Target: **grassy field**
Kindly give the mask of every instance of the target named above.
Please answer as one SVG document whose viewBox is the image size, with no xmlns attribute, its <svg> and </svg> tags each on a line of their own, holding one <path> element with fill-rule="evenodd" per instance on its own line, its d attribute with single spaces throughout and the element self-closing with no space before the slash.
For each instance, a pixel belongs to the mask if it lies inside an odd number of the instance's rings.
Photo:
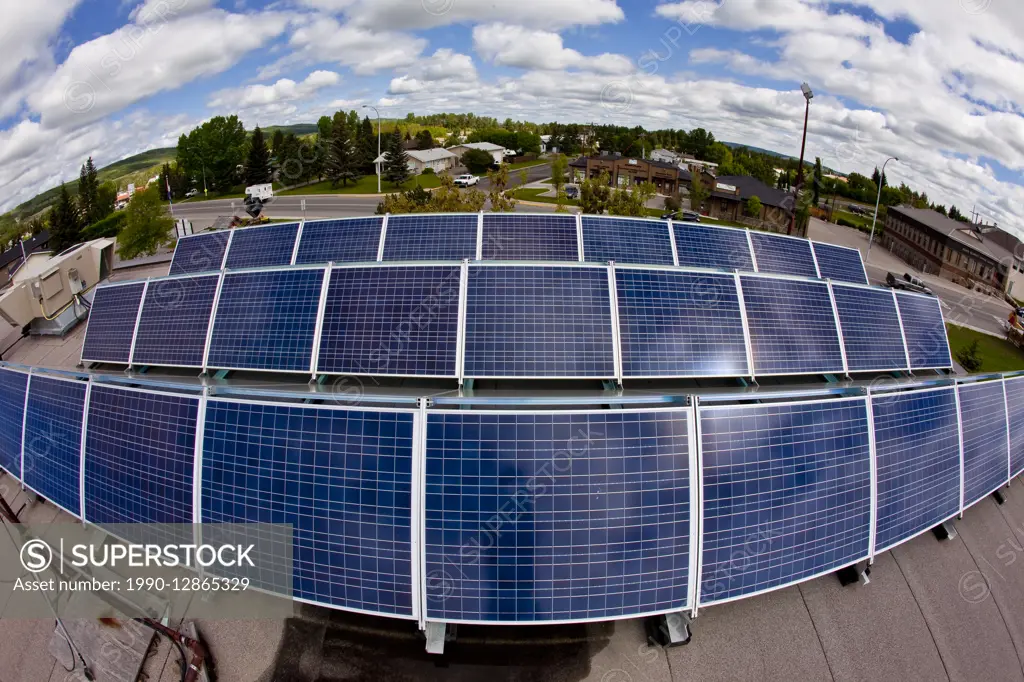
<svg viewBox="0 0 1024 682">
<path fill-rule="evenodd" d="M 996 372 L 1024 370 L 1024 351 L 1002 339 L 951 324 L 947 324 L 947 333 L 954 360 L 958 351 L 969 346 L 973 341 L 978 340 L 978 353 L 982 361 L 981 372 Z"/>
<path fill-rule="evenodd" d="M 859 229 L 866 231 L 870 231 L 871 227 L 872 217 L 860 215 L 844 211 L 836 210 L 833 214 L 833 220 L 836 221 L 841 218 L 849 222 Z"/>
<path fill-rule="evenodd" d="M 539 203 L 553 204 L 557 204 L 557 200 L 553 197 L 549 196 L 539 196 L 543 193 L 551 191 L 543 188 L 529 188 L 513 190 L 513 194 L 515 198 L 523 201 L 531 201 Z M 664 212 L 659 209 L 646 209 L 646 217 L 660 217 Z M 563 204 L 569 206 L 578 207 L 580 203 L 576 200 L 568 199 Z"/>
<path fill-rule="evenodd" d="M 355 182 L 344 187 L 340 185 L 334 187 L 330 181 L 325 181 L 315 184 L 284 191 L 278 194 L 283 195 L 330 194 L 375 194 L 377 190 L 377 175 L 366 175 Z M 441 183 L 437 175 L 421 175 L 415 177 L 400 187 L 394 185 L 386 180 L 382 180 L 381 186 L 382 192 L 387 193 L 414 188 L 418 185 L 427 189 L 438 187 Z"/>
<path fill-rule="evenodd" d="M 549 161 L 541 159 L 532 160 L 519 162 L 508 164 L 510 170 L 516 170 L 536 166 L 544 165 L 550 163 Z"/>
</svg>

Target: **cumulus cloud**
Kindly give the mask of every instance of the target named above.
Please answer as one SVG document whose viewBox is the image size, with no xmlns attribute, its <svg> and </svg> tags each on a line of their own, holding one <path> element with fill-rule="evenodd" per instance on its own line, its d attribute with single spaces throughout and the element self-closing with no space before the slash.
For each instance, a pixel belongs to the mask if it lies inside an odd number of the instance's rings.
<svg viewBox="0 0 1024 682">
<path fill-rule="evenodd" d="M 325 87 L 334 86 L 341 82 L 341 76 L 335 72 L 319 70 L 309 74 L 305 80 L 299 82 L 289 79 L 281 79 L 270 85 L 253 85 L 242 88 L 223 90 L 213 94 L 207 104 L 212 108 L 231 107 L 243 109 L 302 99 L 312 96 Z"/>
<path fill-rule="evenodd" d="M 497 23 L 477 26 L 473 30 L 474 48 L 481 56 L 497 64 L 528 69 L 553 70 L 578 69 L 607 74 L 628 74 L 634 69 L 632 61 L 623 55 L 606 53 L 593 56 L 585 56 L 577 50 L 566 48 L 560 35 L 554 32 L 527 29 L 520 26 Z"/>
</svg>

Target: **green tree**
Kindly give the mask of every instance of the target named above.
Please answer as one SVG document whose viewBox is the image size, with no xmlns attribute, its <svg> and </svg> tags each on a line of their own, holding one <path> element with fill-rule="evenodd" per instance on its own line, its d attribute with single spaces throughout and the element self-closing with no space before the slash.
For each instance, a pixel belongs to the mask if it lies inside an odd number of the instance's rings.
<svg viewBox="0 0 1024 682">
<path fill-rule="evenodd" d="M 489 197 L 492 212 L 511 212 L 515 210 L 516 200 L 511 193 L 506 191 L 510 182 L 508 164 L 503 163 L 497 169 L 488 171 L 487 176 L 490 183 Z"/>
<path fill-rule="evenodd" d="M 126 210 L 126 223 L 118 238 L 118 255 L 123 260 L 131 260 L 140 256 L 149 256 L 155 254 L 158 248 L 172 242 L 171 232 L 174 222 L 164 210 L 160 202 L 158 193 L 151 190 L 136 191 Z"/>
<path fill-rule="evenodd" d="M 346 187 L 348 181 L 355 181 L 359 179 L 357 153 L 349 127 L 347 117 L 343 115 L 335 117 L 332 132 L 332 137 L 326 162 L 327 176 L 334 187 L 340 182 Z"/>
<path fill-rule="evenodd" d="M 356 138 L 359 156 L 359 164 L 362 172 L 367 174 L 375 173 L 375 160 L 378 155 L 378 138 L 376 130 L 368 117 L 364 117 L 360 124 Z"/>
<path fill-rule="evenodd" d="M 278 127 L 273 133 L 271 145 L 272 149 L 276 155 L 279 150 L 280 146 L 284 139 L 284 134 L 282 130 Z"/>
<path fill-rule="evenodd" d="M 81 229 L 80 215 L 76 208 L 66 185 L 62 185 L 59 191 L 57 202 L 51 212 L 50 221 L 50 247 L 56 254 L 79 242 Z"/>
<path fill-rule="evenodd" d="M 823 183 L 823 171 L 821 158 L 817 156 L 815 163 L 812 179 L 813 187 L 813 205 L 817 207 L 820 203 L 820 196 Z"/>
<path fill-rule="evenodd" d="M 101 219 L 100 210 L 98 206 L 98 194 L 99 184 L 97 178 L 97 171 L 90 156 L 80 170 L 77 201 L 82 225 L 88 225 Z"/>
<path fill-rule="evenodd" d="M 270 161 L 270 152 L 266 145 L 265 139 L 260 128 L 257 126 L 254 131 L 250 143 L 248 157 L 245 169 L 245 184 L 250 185 L 262 184 L 271 182 L 272 176 Z"/>
<path fill-rule="evenodd" d="M 332 118 L 325 115 L 320 117 L 317 122 L 318 134 L 318 138 L 320 142 L 326 145 L 330 138 L 333 125 Z"/>
<path fill-rule="evenodd" d="M 748 216 L 754 218 L 760 218 L 762 207 L 762 202 L 758 196 L 754 195 L 749 198 L 746 203 L 745 211 Z"/>
<path fill-rule="evenodd" d="M 383 175 L 396 186 L 400 186 L 409 180 L 411 173 L 409 166 L 409 158 L 404 148 L 400 129 L 396 126 L 389 136 L 386 156 L 383 166 Z"/>
<path fill-rule="evenodd" d="M 477 149 L 468 149 L 463 153 L 461 161 L 470 173 L 478 174 L 486 172 L 494 166 L 494 157 L 488 152 Z"/>
<path fill-rule="evenodd" d="M 117 187 L 114 182 L 108 181 L 99 185 L 97 196 L 97 212 L 98 218 L 97 222 L 110 216 L 114 211 L 114 205 L 116 201 L 117 191 Z"/>
<path fill-rule="evenodd" d="M 377 214 L 471 212 L 481 211 L 488 197 L 482 192 L 475 189 L 461 190 L 455 186 L 452 178 L 447 175 L 439 176 L 440 186 L 432 192 L 427 192 L 418 186 L 404 192 L 386 195 L 377 208 Z"/>
<path fill-rule="evenodd" d="M 425 150 L 434 148 L 434 141 L 429 129 L 423 128 L 416 134 L 416 141 L 417 149 Z"/>
<path fill-rule="evenodd" d="M 608 205 L 608 212 L 613 215 L 641 217 L 646 215 L 646 202 L 656 195 L 656 186 L 650 182 L 642 182 L 629 189 L 620 187 L 614 190 Z"/>
<path fill-rule="evenodd" d="M 237 169 L 246 159 L 248 140 L 245 129 L 238 117 L 234 115 L 228 117 L 218 116 L 213 118 L 179 138 L 177 153 L 177 166 L 182 169 L 193 186 L 202 187 L 205 169 L 206 186 L 215 191 L 226 191 L 236 185 L 239 180 Z"/>
<path fill-rule="evenodd" d="M 956 351 L 955 356 L 957 361 L 967 372 L 971 373 L 979 371 L 983 363 L 983 360 L 979 352 L 979 344 L 978 340 L 974 340 L 971 344 Z"/>
<path fill-rule="evenodd" d="M 703 204 L 710 196 L 710 190 L 704 184 L 702 176 L 700 172 L 693 172 L 692 177 L 690 191 L 690 206 L 691 210 L 699 212 Z"/>
<path fill-rule="evenodd" d="M 580 184 L 580 194 L 579 205 L 583 214 L 599 215 L 606 212 L 610 205 L 612 191 L 609 184 L 610 180 L 607 172 L 601 172 L 598 176 L 587 179 Z"/>
</svg>

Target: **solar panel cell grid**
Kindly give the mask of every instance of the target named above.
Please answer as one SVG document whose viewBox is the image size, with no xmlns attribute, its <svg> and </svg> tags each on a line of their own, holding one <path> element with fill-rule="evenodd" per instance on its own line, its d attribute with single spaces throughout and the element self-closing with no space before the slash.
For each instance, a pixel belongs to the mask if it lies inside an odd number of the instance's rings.
<svg viewBox="0 0 1024 682">
<path fill-rule="evenodd" d="M 373 217 L 341 220 L 308 221 L 304 224 L 296 260 L 296 264 L 325 264 L 329 262 L 371 262 L 377 260 L 383 221 L 383 217 Z"/>
<path fill-rule="evenodd" d="M 459 215 L 397 215 L 389 216 L 383 257 L 384 261 L 430 260 L 459 260 L 476 258 L 478 215 L 474 214 Z"/>
<path fill-rule="evenodd" d="M 226 267 L 230 269 L 250 268 L 287 265 L 291 263 L 294 246 L 298 230 L 298 223 L 274 224 L 261 227 L 240 229 L 235 230 L 227 256 Z"/>
<path fill-rule="evenodd" d="M 21 471 L 21 449 L 23 420 L 28 374 L 0 368 L 0 466 L 12 476 L 20 480 L 22 476 Z"/>
<path fill-rule="evenodd" d="M 293 592 L 296 597 L 331 606 L 404 616 L 412 616 L 411 510 L 413 415 L 409 413 L 368 412 L 210 400 L 207 407 L 202 474 L 202 520 L 206 523 L 272 523 L 293 525 Z"/>
<path fill-rule="evenodd" d="M 90 397 L 85 458 L 86 519 L 91 523 L 102 524 L 148 523 L 153 524 L 193 524 L 193 471 L 199 398 L 165 395 L 94 385 Z"/>
<path fill-rule="evenodd" d="M 849 369 L 854 372 L 907 369 L 907 359 L 900 322 L 892 292 L 885 289 L 872 289 L 844 286 L 836 284 L 833 288 Z"/>
<path fill-rule="evenodd" d="M 876 552 L 884 551 L 942 522 L 959 512 L 960 498 L 960 455 L 955 388 L 937 390 L 876 394 L 872 399 L 876 447 L 877 491 Z"/>
<path fill-rule="evenodd" d="M 24 481 L 26 485 L 76 517 L 80 516 L 80 500 L 81 440 L 87 383 L 79 381 L 71 381 L 35 376 L 31 383 L 25 426 Z"/>
<path fill-rule="evenodd" d="M 201 367 L 211 312 L 220 275 L 201 277 L 193 277 L 151 281 L 147 291 L 140 320 L 133 359 L 133 365 L 166 365 L 186 367 Z"/>
<path fill-rule="evenodd" d="M 169 271 L 169 275 L 175 275 L 206 272 L 220 270 L 222 266 L 227 243 L 230 236 L 230 231 L 226 230 L 196 235 L 178 240 Z"/>
<path fill-rule="evenodd" d="M 686 410 L 638 413 L 472 414 L 452 412 L 427 415 L 425 554 L 427 616 L 448 621 L 522 622 L 606 618 L 682 609 L 687 606 L 690 550 L 690 461 Z"/>
<path fill-rule="evenodd" d="M 1024 472 L 1024 377 L 1005 380 L 1005 384 L 1010 432 L 1010 473 L 1015 477 Z"/>
<path fill-rule="evenodd" d="M 317 373 L 437 376 L 456 377 L 456 352 L 459 318 L 460 267 L 376 267 L 335 269 L 332 273 L 325 312 Z"/>
<path fill-rule="evenodd" d="M 750 272 L 754 271 L 747 234 L 745 230 L 720 228 L 702 225 L 684 224 L 673 224 L 676 246 L 680 266 L 746 271 Z"/>
<path fill-rule="evenodd" d="M 92 304 L 82 354 L 83 361 L 129 364 L 132 340 L 145 286 L 144 282 L 97 288 Z"/>
<path fill-rule="evenodd" d="M 482 259 L 488 260 L 575 261 L 579 260 L 576 220 L 574 216 L 554 215 L 484 214 L 483 230 Z"/>
<path fill-rule="evenodd" d="M 751 231 L 750 235 L 759 272 L 816 278 L 818 274 L 811 249 L 810 242 L 806 240 L 759 232 Z"/>
<path fill-rule="evenodd" d="M 482 266 L 470 268 L 467 303 L 465 377 L 574 377 L 613 378 L 615 374 L 608 277 L 605 268 L 536 267 L 530 266 Z"/>
<path fill-rule="evenodd" d="M 911 361 L 911 369 L 951 368 L 952 364 L 946 331 L 938 298 L 900 292 L 896 294 Z"/>
<path fill-rule="evenodd" d="M 743 276 L 741 280 L 751 340 L 755 375 L 788 374 L 840 373 L 844 370 L 841 349 L 827 285 L 823 283 Z"/>
<path fill-rule="evenodd" d="M 223 283 L 212 335 L 208 366 L 217 368 L 309 372 L 324 271 L 319 269 L 227 274 Z"/>
<path fill-rule="evenodd" d="M 983 498 L 1008 481 L 1007 418 L 1001 380 L 975 384 L 959 386 L 961 419 L 963 431 L 964 487 L 964 507 L 969 506 Z"/>
<path fill-rule="evenodd" d="M 859 250 L 821 243 L 813 242 L 812 246 L 819 269 L 821 278 L 858 284 L 869 284 Z"/>
<path fill-rule="evenodd" d="M 589 262 L 608 262 L 657 265 L 674 265 L 671 240 L 667 222 L 650 220 L 603 218 L 584 216 L 582 220 L 584 247 L 584 259 Z"/>
<path fill-rule="evenodd" d="M 819 403 L 736 406 L 701 408 L 704 513 L 703 518 L 703 562 L 700 604 L 707 604 L 750 595 L 824 573 L 867 557 L 869 549 L 870 521 L 870 455 L 866 403 L 863 398 Z"/>
<path fill-rule="evenodd" d="M 734 277 L 730 275 L 697 274 L 666 271 L 619 269 L 616 274 L 623 371 L 625 377 L 674 377 L 749 376 L 744 333 Z"/>
</svg>

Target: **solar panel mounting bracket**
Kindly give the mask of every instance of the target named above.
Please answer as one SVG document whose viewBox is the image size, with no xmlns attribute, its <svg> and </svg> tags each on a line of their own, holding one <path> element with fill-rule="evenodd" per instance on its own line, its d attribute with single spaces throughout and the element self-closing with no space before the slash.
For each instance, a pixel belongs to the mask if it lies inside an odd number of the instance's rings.
<svg viewBox="0 0 1024 682">
<path fill-rule="evenodd" d="M 450 630 L 446 622 L 429 621 L 425 623 L 424 633 L 426 638 L 426 653 L 440 655 L 444 653 L 444 646 L 447 641 L 454 641 L 457 634 L 456 626 L 454 624 Z"/>
<path fill-rule="evenodd" d="M 688 612 L 681 611 L 648 618 L 645 622 L 645 628 L 649 641 L 653 641 L 663 648 L 668 648 L 687 645 L 692 640 L 692 632 L 690 627 L 692 620 Z"/>
</svg>

